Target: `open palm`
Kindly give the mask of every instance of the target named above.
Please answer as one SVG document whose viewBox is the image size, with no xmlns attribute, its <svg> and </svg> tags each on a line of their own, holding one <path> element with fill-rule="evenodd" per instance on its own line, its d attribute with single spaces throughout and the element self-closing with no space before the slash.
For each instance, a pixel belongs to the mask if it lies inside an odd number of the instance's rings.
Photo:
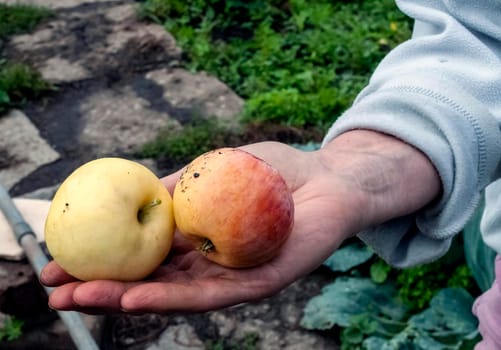
<svg viewBox="0 0 501 350">
<path fill-rule="evenodd" d="M 102 280 L 86 282 L 78 281 L 68 275 L 54 262 L 49 263 L 42 272 L 41 283 L 56 287 L 50 296 L 50 304 L 54 309 L 73 310 L 91 313 L 100 313 L 121 311 L 132 312 L 150 312 L 165 313 L 179 311 L 205 311 L 224 307 L 269 296 L 316 268 L 335 250 L 348 235 L 358 229 L 352 223 L 357 222 L 352 213 L 357 212 L 349 202 L 348 198 L 357 198 L 348 192 L 350 187 L 345 178 L 333 176 L 321 161 L 318 152 L 305 153 L 279 143 L 268 142 L 245 146 L 246 150 L 265 160 L 280 171 L 292 192 L 295 205 L 295 219 L 293 231 L 277 257 L 262 266 L 246 269 L 229 269 L 211 262 L 177 234 L 168 260 L 162 265 L 146 280 L 138 282 L 125 282 Z M 179 174 L 177 173 L 163 179 L 167 188 L 172 191 Z"/>
</svg>

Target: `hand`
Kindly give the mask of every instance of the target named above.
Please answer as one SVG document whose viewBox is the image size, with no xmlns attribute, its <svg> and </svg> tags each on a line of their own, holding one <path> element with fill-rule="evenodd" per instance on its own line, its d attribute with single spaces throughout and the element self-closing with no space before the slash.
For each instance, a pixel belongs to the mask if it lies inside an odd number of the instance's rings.
<svg viewBox="0 0 501 350">
<path fill-rule="evenodd" d="M 84 282 L 76 280 L 67 274 L 53 261 L 42 270 L 41 281 L 46 285 L 56 287 L 49 297 L 49 305 L 55 309 L 74 310 L 89 313 L 115 312 L 119 311 L 137 313 L 147 312 L 164 313 L 183 311 L 198 312 L 221 308 L 270 296 L 316 268 L 348 237 L 373 224 L 417 209 L 435 196 L 439 189 L 438 178 L 428 160 L 420 153 L 411 147 L 391 137 L 368 131 L 359 131 L 345 134 L 320 151 L 314 152 L 302 152 L 283 144 L 272 142 L 253 144 L 243 148 L 265 160 L 281 172 L 292 192 L 295 204 L 295 221 L 292 233 L 278 256 L 264 265 L 248 269 L 229 269 L 211 262 L 177 235 L 167 263 L 159 267 L 147 280 L 139 282 L 97 281 Z M 416 196 L 410 196 L 404 188 L 405 203 L 388 203 L 387 199 L 398 198 L 393 192 L 402 189 L 391 184 L 399 179 L 400 173 L 393 172 L 398 161 L 398 170 L 403 166 L 408 165 L 412 174 L 415 166 L 422 167 L 416 188 L 422 183 L 428 190 L 417 191 Z M 172 191 L 179 174 L 175 173 L 163 179 L 167 188 Z M 378 205 L 383 200 L 384 208 Z M 387 189 L 386 194 L 381 188 Z"/>
</svg>

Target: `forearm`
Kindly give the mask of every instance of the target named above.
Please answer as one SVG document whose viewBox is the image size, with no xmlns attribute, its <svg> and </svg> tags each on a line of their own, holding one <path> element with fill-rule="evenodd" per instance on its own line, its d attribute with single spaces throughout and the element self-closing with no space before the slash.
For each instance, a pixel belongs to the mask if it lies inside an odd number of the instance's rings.
<svg viewBox="0 0 501 350">
<path fill-rule="evenodd" d="M 430 160 L 422 153 L 412 146 L 392 136 L 369 130 L 353 130 L 340 135 L 324 146 L 320 152 L 322 160 L 327 168 L 350 184 L 354 196 L 358 202 L 361 229 L 365 229 L 395 218 L 413 213 L 437 198 L 441 190 L 441 184 L 438 174 Z"/>
</svg>

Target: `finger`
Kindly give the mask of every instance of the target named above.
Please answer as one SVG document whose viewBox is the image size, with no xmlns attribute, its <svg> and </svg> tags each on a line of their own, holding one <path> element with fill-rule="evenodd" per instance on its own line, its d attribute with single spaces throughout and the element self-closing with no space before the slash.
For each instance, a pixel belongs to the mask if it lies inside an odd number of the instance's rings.
<svg viewBox="0 0 501 350">
<path fill-rule="evenodd" d="M 73 283 L 68 283 L 54 289 L 53 289 L 49 295 L 49 306 L 54 309 L 63 311 L 70 310 L 74 310 L 77 306 L 73 299 L 73 294 L 75 290 L 82 282 L 71 282 Z"/>
<path fill-rule="evenodd" d="M 108 280 L 97 280 L 79 284 L 73 292 L 73 303 L 82 308 L 93 310 L 99 309 L 107 312 L 120 311 L 121 307 L 120 300 L 123 294 L 132 284 Z"/>
<path fill-rule="evenodd" d="M 205 301 L 204 293 L 208 293 L 201 288 L 197 288 L 192 284 L 187 285 L 176 283 L 175 284 L 169 283 L 153 282 L 146 285 L 142 285 L 131 289 L 124 294 L 121 301 L 122 310 L 129 312 L 145 312 L 162 313 L 182 311 L 187 311 L 191 312 L 204 311 L 211 309 L 211 304 Z"/>
<path fill-rule="evenodd" d="M 184 169 L 181 169 L 171 174 L 160 179 L 165 186 L 171 194 L 173 194 L 175 186 L 183 170 Z"/>
<path fill-rule="evenodd" d="M 121 300 L 121 307 L 125 312 L 160 313 L 185 312 L 203 312 L 222 308 L 244 302 L 251 301 L 261 296 L 256 291 L 250 288 L 236 286 L 235 282 L 219 279 L 216 281 L 209 281 L 178 283 L 172 283 L 152 282 L 147 284 L 139 285 L 128 290 L 123 296 Z"/>
<path fill-rule="evenodd" d="M 291 146 L 282 143 L 270 141 L 269 141 L 245 145 L 240 148 L 263 160 L 277 170 L 283 177 L 286 181 L 291 191 L 294 191 L 305 183 L 306 179 L 311 175 L 311 170 L 310 157 L 305 157 L 305 152 L 300 151 Z"/>
<path fill-rule="evenodd" d="M 171 254 L 174 255 L 182 255 L 194 250 L 195 249 L 194 244 L 193 242 L 188 240 L 185 236 L 178 231 L 176 230 L 173 243 L 171 250 Z"/>
<path fill-rule="evenodd" d="M 46 286 L 55 287 L 67 283 L 77 281 L 77 279 L 67 273 L 55 262 L 51 260 L 42 270 L 40 276 L 40 282 Z"/>
</svg>

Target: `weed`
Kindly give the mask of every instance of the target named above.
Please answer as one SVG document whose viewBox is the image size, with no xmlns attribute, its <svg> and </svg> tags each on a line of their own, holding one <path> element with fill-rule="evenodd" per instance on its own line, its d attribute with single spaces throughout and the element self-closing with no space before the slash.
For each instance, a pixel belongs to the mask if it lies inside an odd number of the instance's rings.
<svg viewBox="0 0 501 350">
<path fill-rule="evenodd" d="M 0 64 L 0 113 L 4 112 L 9 108 L 21 106 L 23 104 L 28 100 L 37 98 L 46 92 L 52 89 L 51 84 L 47 83 L 35 69 L 23 64 L 5 62 L 7 63 Z"/>
<path fill-rule="evenodd" d="M 422 310 L 427 306 L 429 302 L 436 294 L 440 290 L 447 287 L 463 288 L 467 290 L 473 290 L 475 285 L 471 272 L 464 263 L 452 268 L 443 264 L 441 259 L 432 263 L 403 270 L 398 274 L 396 281 L 399 288 L 399 295 L 402 299 L 413 311 Z"/>
<path fill-rule="evenodd" d="M 19 63 L 11 63 L 0 56 L 0 114 L 13 107 L 19 107 L 26 101 L 30 99 L 37 98 L 43 93 L 51 89 L 51 85 L 45 81 L 37 71 L 29 66 Z M 0 40 L 8 38 L 8 36 L 32 31 L 40 22 L 52 16 L 52 11 L 43 8 L 25 5 L 10 5 L 0 4 Z"/>
<path fill-rule="evenodd" d="M 4 321 L 3 327 L 0 327 L 0 342 L 5 340 L 10 341 L 14 340 L 18 338 L 22 335 L 22 327 L 24 323 L 20 320 L 12 316 L 7 316 Z"/>
<path fill-rule="evenodd" d="M 182 164 L 187 162 L 196 156 L 215 148 L 233 143 L 232 139 L 234 135 L 234 132 L 225 127 L 215 120 L 211 119 L 200 119 L 190 124 L 185 126 L 181 132 L 178 128 L 167 128 L 161 132 L 157 138 L 151 142 L 147 143 L 140 152 L 140 157 L 160 157 L 168 155 L 169 159 L 174 164 Z"/>
<path fill-rule="evenodd" d="M 142 15 L 164 25 L 171 32 L 187 54 L 186 65 L 191 70 L 205 70 L 217 76 L 246 100 L 244 120 L 277 121 L 291 125 L 302 126 L 314 125 L 324 128 L 331 124 L 338 115 L 349 106 L 379 62 L 390 49 L 410 36 L 410 22 L 395 6 L 392 0 L 372 0 L 362 1 L 292 0 L 288 1 L 258 0 L 247 1 L 199 0 L 184 1 L 148 0 L 142 6 Z"/>
<path fill-rule="evenodd" d="M 207 350 L 258 350 L 257 344 L 259 340 L 259 334 L 252 332 L 245 334 L 242 340 L 237 342 L 235 341 L 227 342 L 221 339 L 219 340 L 211 340 L 207 341 L 205 345 Z"/>
<path fill-rule="evenodd" d="M 12 5 L 0 4 L 0 38 L 4 38 L 8 36 L 32 31 L 40 22 L 52 16 L 52 12 L 48 9 L 26 5 Z"/>
</svg>

